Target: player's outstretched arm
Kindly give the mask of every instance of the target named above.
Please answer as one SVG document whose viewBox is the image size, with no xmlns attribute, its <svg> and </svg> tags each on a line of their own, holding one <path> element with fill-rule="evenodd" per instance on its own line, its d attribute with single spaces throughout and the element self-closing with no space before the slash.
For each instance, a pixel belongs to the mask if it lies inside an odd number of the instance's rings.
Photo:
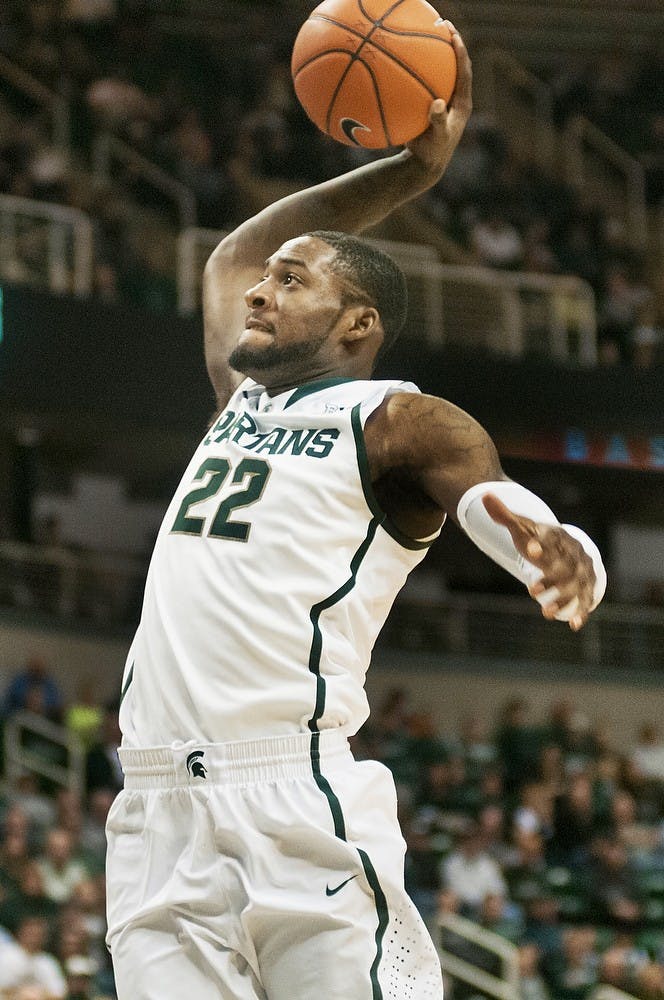
<svg viewBox="0 0 664 1000">
<path fill-rule="evenodd" d="M 435 184 L 443 174 L 461 137 L 472 108 L 472 72 L 470 60 L 461 36 L 449 23 L 458 64 L 456 89 L 448 105 L 440 99 L 432 103 L 428 130 L 398 153 L 362 166 L 338 177 L 287 196 L 246 221 L 221 242 L 208 261 L 204 274 L 203 296 L 206 363 L 221 406 L 240 379 L 228 368 L 227 359 L 241 331 L 245 308 L 241 295 L 261 276 L 265 260 L 285 241 L 314 229 L 359 233 L 378 223 L 397 208 L 421 194 Z"/>
<path fill-rule="evenodd" d="M 577 526 L 561 524 L 547 505 L 531 491 L 508 479 L 501 467 L 497 452 L 487 432 L 468 414 L 444 400 L 424 395 L 395 394 L 367 420 L 365 435 L 372 477 L 374 483 L 396 472 L 443 511 L 449 514 L 483 552 L 525 584 L 546 618 L 566 621 L 574 631 L 580 629 L 605 593 L 606 575 L 599 552 L 590 538 Z"/>
</svg>

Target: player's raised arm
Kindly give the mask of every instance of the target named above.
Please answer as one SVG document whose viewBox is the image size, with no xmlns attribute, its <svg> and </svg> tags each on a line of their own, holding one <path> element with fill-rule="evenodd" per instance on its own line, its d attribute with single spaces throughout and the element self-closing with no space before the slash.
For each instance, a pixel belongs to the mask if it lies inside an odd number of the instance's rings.
<svg viewBox="0 0 664 1000">
<path fill-rule="evenodd" d="M 541 605 L 544 617 L 566 621 L 574 631 L 580 629 L 605 593 L 606 575 L 598 548 L 580 527 L 561 524 L 548 506 L 540 498 L 505 475 L 492 439 L 472 417 L 447 401 L 426 395 L 395 394 L 368 419 L 365 431 L 367 450 L 373 482 L 384 482 L 394 474 L 416 486 L 421 496 L 433 502 L 440 513 L 447 512 L 482 551 L 526 585 L 531 596 Z"/>
<path fill-rule="evenodd" d="M 436 183 L 444 172 L 460 139 L 472 109 L 472 73 L 470 60 L 460 35 L 450 26 L 458 65 L 456 89 L 448 105 L 439 100 L 432 102 L 429 128 L 402 151 L 281 199 L 242 224 L 219 244 L 206 265 L 203 289 L 206 364 L 221 407 L 241 377 L 229 369 L 227 359 L 241 331 L 246 309 L 243 300 L 244 291 L 254 285 L 262 272 L 265 260 L 285 241 L 313 229 L 337 230 L 356 234 L 378 223 L 395 209 L 421 194 Z"/>
</svg>

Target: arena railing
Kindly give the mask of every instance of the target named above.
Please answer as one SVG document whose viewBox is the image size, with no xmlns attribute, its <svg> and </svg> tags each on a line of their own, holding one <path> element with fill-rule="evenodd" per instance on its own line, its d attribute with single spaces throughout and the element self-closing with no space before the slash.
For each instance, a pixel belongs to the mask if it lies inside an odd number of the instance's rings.
<svg viewBox="0 0 664 1000">
<path fill-rule="evenodd" d="M 476 105 L 489 120 L 500 124 L 517 145 L 520 157 L 526 154 L 548 171 L 554 168 L 555 133 L 554 126 L 554 95 L 551 87 L 528 70 L 515 57 L 504 51 L 496 49 L 485 49 L 474 62 L 474 97 Z"/>
<path fill-rule="evenodd" d="M 628 680 L 636 675 L 656 677 L 661 670 L 661 652 L 664 647 L 664 609 L 603 602 L 580 633 L 564 628 L 552 628 L 528 597 L 455 592 L 438 599 L 400 594 L 380 637 L 381 646 L 394 652 L 429 654 L 445 657 L 512 662 L 594 668 L 609 676 Z M 55 625 L 73 630 L 96 628 L 102 634 L 128 634 L 138 619 L 148 561 L 132 555 L 84 552 L 4 541 L 0 545 L 0 610 L 34 622 L 36 627 Z"/>
<path fill-rule="evenodd" d="M 402 268 L 409 281 L 410 303 L 409 328 L 422 334 L 431 345 L 455 342 L 468 347 L 483 347 L 498 353 L 517 356 L 530 351 L 562 361 L 577 361 L 591 366 L 597 360 L 595 298 L 591 287 L 579 277 L 543 275 L 526 272 L 504 272 L 481 267 L 442 265 L 433 247 L 378 240 L 372 242 L 390 253 Z M 177 275 L 179 312 L 190 316 L 200 307 L 201 281 L 206 258 L 225 234 L 217 230 L 190 228 L 179 234 L 177 251 Z"/>
<path fill-rule="evenodd" d="M 629 154 L 584 116 L 575 116 L 568 124 L 564 132 L 565 168 L 567 181 L 607 208 L 613 216 L 623 211 L 627 238 L 632 247 L 643 251 L 647 243 L 649 230 L 645 191 L 645 171 L 640 162 Z"/>
<path fill-rule="evenodd" d="M 56 293 L 71 293 L 81 296 L 91 295 L 93 284 L 94 260 L 93 226 L 89 216 L 75 208 L 9 195 L 3 193 L 0 197 L 0 275 L 6 280 L 24 281 L 37 286 L 41 285 Z"/>
<path fill-rule="evenodd" d="M 112 179 L 114 167 L 118 164 L 131 169 L 133 175 L 157 192 L 170 203 L 175 205 L 178 213 L 179 229 L 185 229 L 196 224 L 197 211 L 196 198 L 191 189 L 151 161 L 142 155 L 121 139 L 108 132 L 101 132 L 95 137 L 92 147 L 92 165 L 93 175 L 97 183 L 106 183 Z"/>
<path fill-rule="evenodd" d="M 518 948 L 506 939 L 457 914 L 443 913 L 436 916 L 432 935 L 439 957 L 444 976 L 458 980 L 475 990 L 481 995 L 499 1000 L 522 1000 L 522 994 L 519 970 Z M 589 992 L 588 1000 L 637 1000 L 633 995 L 608 984 L 599 984 Z M 469 961 L 468 956 L 474 949 L 492 956 L 497 967 L 495 973 L 490 973 Z M 454 986 L 450 993 L 454 996 Z"/>
<path fill-rule="evenodd" d="M 645 172 L 643 166 L 585 117 L 580 115 L 571 120 L 561 134 L 554 121 L 554 93 L 552 87 L 524 67 L 517 58 L 501 50 L 488 47 L 479 51 L 474 61 L 476 77 L 475 102 L 477 111 L 496 124 L 510 138 L 517 157 L 539 163 L 549 174 L 561 176 L 585 198 L 601 206 L 613 217 L 618 217 L 624 225 L 626 238 L 632 247 L 642 251 L 647 241 L 648 219 L 645 195 Z"/>
<path fill-rule="evenodd" d="M 50 122 L 51 138 L 55 146 L 66 151 L 70 148 L 71 123 L 70 116 L 70 106 L 65 96 L 52 91 L 8 58 L 4 53 L 0 52 L 0 77 L 39 107 L 46 109 Z"/>
<path fill-rule="evenodd" d="M 4 756 L 6 785 L 11 789 L 19 778 L 26 772 L 45 779 L 53 784 L 82 794 L 84 789 L 84 752 L 79 739 L 65 728 L 31 712 L 19 711 L 8 717 L 4 725 Z M 66 759 L 66 764 L 47 759 L 52 751 Z"/>
<path fill-rule="evenodd" d="M 438 915 L 434 932 L 434 942 L 437 948 L 443 974 L 471 986 L 481 994 L 499 1000 L 521 1000 L 519 980 L 518 948 L 504 938 L 457 914 L 445 913 Z M 467 960 L 468 946 L 493 956 L 499 966 L 499 974 L 493 974 Z M 462 944 L 458 954 L 454 946 L 455 940 Z"/>
</svg>

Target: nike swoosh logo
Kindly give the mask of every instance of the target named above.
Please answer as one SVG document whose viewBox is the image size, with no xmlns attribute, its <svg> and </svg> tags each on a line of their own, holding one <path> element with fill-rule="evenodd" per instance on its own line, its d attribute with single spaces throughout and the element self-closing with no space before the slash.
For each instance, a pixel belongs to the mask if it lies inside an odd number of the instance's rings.
<svg viewBox="0 0 664 1000">
<path fill-rule="evenodd" d="M 371 132 L 370 128 L 351 118 L 345 117 L 340 120 L 340 128 L 351 142 L 358 146 L 362 144 L 356 139 L 354 132 L 358 129 L 367 132 Z"/>
<path fill-rule="evenodd" d="M 326 894 L 328 897 L 332 896 L 336 894 L 346 885 L 351 881 L 357 877 L 359 873 L 351 876 L 331 890 L 329 886 L 326 886 Z"/>
</svg>

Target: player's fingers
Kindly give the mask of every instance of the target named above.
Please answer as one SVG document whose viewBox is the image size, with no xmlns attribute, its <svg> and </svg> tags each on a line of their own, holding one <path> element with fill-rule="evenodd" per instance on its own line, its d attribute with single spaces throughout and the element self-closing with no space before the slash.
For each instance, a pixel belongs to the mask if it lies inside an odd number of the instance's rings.
<svg viewBox="0 0 664 1000">
<path fill-rule="evenodd" d="M 446 22 L 451 32 L 451 42 L 454 48 L 457 64 L 457 76 L 453 98 L 454 109 L 469 116 L 472 109 L 472 83 L 473 77 L 471 60 L 462 37 L 450 22 Z"/>
<path fill-rule="evenodd" d="M 431 103 L 429 111 L 429 122 L 434 128 L 439 125 L 444 123 L 447 109 L 447 104 L 443 99 L 438 98 Z"/>
<path fill-rule="evenodd" d="M 492 520 L 508 529 L 515 545 L 521 554 L 530 560 L 539 561 L 543 555 L 543 548 L 538 535 L 538 525 L 531 519 L 514 513 L 497 497 L 491 493 L 487 493 L 482 498 L 484 506 Z"/>
</svg>

